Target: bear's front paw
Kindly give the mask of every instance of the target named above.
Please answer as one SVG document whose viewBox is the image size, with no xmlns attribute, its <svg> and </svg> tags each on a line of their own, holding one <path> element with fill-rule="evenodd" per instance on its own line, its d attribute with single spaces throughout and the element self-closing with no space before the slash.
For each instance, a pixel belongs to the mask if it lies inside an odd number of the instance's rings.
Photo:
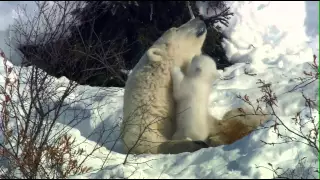
<svg viewBox="0 0 320 180">
<path fill-rule="evenodd" d="M 199 145 L 203 148 L 208 148 L 209 146 L 206 142 L 202 141 L 198 140 L 200 141 L 192 141 L 196 144 Z"/>
</svg>

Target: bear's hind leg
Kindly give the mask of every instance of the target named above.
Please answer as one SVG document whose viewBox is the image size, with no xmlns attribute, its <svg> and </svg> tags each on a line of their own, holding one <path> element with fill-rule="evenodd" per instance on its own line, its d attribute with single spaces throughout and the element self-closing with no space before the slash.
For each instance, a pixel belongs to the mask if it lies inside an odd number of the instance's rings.
<svg viewBox="0 0 320 180">
<path fill-rule="evenodd" d="M 215 147 L 220 145 L 224 145 L 231 144 L 240 139 L 248 135 L 259 126 L 271 117 L 268 115 L 258 114 L 254 114 L 253 111 L 247 109 L 241 108 L 244 110 L 245 114 L 238 108 L 230 111 L 225 114 L 222 120 L 218 120 L 212 117 L 211 116 L 212 124 L 212 129 L 210 130 L 210 134 L 208 138 L 207 142 L 210 146 Z"/>
</svg>

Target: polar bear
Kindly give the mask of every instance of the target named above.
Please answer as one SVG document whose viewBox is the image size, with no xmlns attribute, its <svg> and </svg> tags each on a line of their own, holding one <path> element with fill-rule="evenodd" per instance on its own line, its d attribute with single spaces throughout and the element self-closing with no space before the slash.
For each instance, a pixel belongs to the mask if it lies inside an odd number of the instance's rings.
<svg viewBox="0 0 320 180">
<path fill-rule="evenodd" d="M 209 111 L 208 105 L 209 103 L 209 97 L 212 89 L 212 85 L 213 81 L 219 77 L 219 73 L 217 71 L 216 64 L 213 59 L 208 56 L 204 55 L 200 55 L 194 57 L 189 65 L 185 75 L 181 71 L 179 67 L 174 66 L 172 71 L 173 93 L 173 97 L 176 103 L 176 131 L 171 139 L 175 140 L 186 139 L 190 140 L 194 140 L 207 141 L 209 134 L 209 128 L 212 123 L 208 120 L 212 120 L 208 117 Z"/>
<path fill-rule="evenodd" d="M 121 136 L 124 146 L 125 153 L 134 154 L 141 154 L 145 153 L 156 154 L 175 154 L 185 152 L 193 152 L 208 146 L 200 141 L 178 140 L 172 140 L 172 137 L 175 132 L 176 125 L 175 118 L 175 104 L 173 98 L 173 92 L 171 70 L 173 66 L 180 67 L 184 73 L 188 64 L 189 64 L 194 56 L 202 54 L 201 50 L 207 33 L 206 26 L 202 20 L 196 18 L 189 21 L 177 28 L 173 27 L 166 31 L 145 53 L 133 69 L 128 78 L 125 87 L 123 105 L 123 120 L 121 126 Z M 251 132 L 257 126 L 250 126 L 248 129 L 243 122 L 244 118 L 240 118 L 231 117 L 228 121 L 215 121 L 210 127 L 210 140 L 210 146 L 220 145 L 226 143 L 231 143 Z M 245 127 L 242 134 L 236 134 L 239 128 Z M 238 110 L 231 110 L 228 114 L 239 114 Z M 260 116 L 256 119 L 263 119 L 264 117 Z M 227 131 L 219 129 L 225 127 Z"/>
</svg>

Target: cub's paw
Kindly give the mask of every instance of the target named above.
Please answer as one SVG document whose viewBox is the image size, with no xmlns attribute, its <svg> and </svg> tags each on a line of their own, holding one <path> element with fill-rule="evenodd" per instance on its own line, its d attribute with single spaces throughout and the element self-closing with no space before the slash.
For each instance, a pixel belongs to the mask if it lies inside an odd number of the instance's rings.
<svg viewBox="0 0 320 180">
<path fill-rule="evenodd" d="M 179 66 L 175 66 L 175 64 L 171 69 L 171 73 L 174 74 L 180 74 L 181 72 L 181 68 Z"/>
</svg>

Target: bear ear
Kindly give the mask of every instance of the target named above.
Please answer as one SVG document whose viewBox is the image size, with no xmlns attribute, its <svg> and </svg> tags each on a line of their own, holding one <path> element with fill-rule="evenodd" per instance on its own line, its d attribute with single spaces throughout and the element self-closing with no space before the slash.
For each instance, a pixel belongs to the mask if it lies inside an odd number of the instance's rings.
<svg viewBox="0 0 320 180">
<path fill-rule="evenodd" d="M 165 56 L 165 51 L 160 48 L 150 48 L 147 52 L 147 56 L 150 61 L 157 62 L 162 61 L 164 56 Z"/>
</svg>

